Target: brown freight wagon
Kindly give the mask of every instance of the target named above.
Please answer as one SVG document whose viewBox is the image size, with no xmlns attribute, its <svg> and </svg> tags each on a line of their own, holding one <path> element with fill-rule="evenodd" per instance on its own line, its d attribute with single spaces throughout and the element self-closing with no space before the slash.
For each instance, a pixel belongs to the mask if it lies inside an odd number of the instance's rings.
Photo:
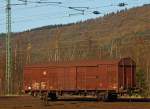
<svg viewBox="0 0 150 109">
<path fill-rule="evenodd" d="M 136 65 L 134 61 L 130 58 L 123 58 L 119 60 L 109 61 L 98 61 L 100 60 L 94 61 L 96 60 L 90 61 L 86 61 L 68 62 L 50 63 L 46 65 L 28 65 L 24 67 L 24 90 L 27 94 L 27 92 L 31 92 L 35 94 L 47 92 L 49 97 L 52 99 L 56 98 L 57 95 L 63 95 L 64 93 L 73 94 L 95 95 L 100 99 L 107 99 L 116 98 L 118 93 L 119 94 L 123 92 L 124 92 L 128 89 L 134 88 L 135 86 L 135 73 Z"/>
</svg>

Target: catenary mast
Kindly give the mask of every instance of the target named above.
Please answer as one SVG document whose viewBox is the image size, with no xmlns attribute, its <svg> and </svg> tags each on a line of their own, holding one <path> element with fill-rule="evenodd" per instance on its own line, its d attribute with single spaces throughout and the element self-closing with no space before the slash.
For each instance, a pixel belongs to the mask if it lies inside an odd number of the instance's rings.
<svg viewBox="0 0 150 109">
<path fill-rule="evenodd" d="M 11 95 L 12 93 L 12 63 L 11 48 L 11 38 L 10 40 L 11 34 L 11 0 L 6 0 L 6 64 L 5 79 L 6 83 L 5 88 L 5 94 L 7 95 Z"/>
</svg>

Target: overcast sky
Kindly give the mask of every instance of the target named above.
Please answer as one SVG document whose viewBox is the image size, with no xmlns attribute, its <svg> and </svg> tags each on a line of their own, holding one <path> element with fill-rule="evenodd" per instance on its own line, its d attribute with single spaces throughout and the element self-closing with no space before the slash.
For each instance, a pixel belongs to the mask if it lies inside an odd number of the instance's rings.
<svg viewBox="0 0 150 109">
<path fill-rule="evenodd" d="M 107 13 L 114 12 L 126 8 L 130 8 L 138 6 L 142 6 L 144 4 L 150 4 L 150 0 L 42 0 L 41 1 L 62 2 L 62 4 L 43 4 L 29 3 L 26 5 L 22 5 L 18 6 L 12 5 L 12 31 L 14 32 L 18 32 L 26 30 L 33 28 L 49 25 L 58 24 L 65 24 L 79 21 L 83 21 L 92 18 L 94 18 L 102 16 Z M 6 0 L 1 0 L 0 5 L 0 33 L 6 31 L 5 26 L 6 19 L 5 8 Z M 82 12 L 74 10 L 67 8 L 69 7 L 89 7 L 89 9 L 85 9 L 85 14 L 83 15 L 79 14 Z M 123 2 L 129 5 L 124 6 L 126 7 L 122 7 L 116 6 L 120 3 L 122 3 Z M 17 0 L 10 0 L 12 1 L 11 4 L 15 4 L 22 3 Z M 96 15 L 92 13 L 94 11 L 98 11 L 102 14 Z M 40 1 L 40 0 L 28 0 L 31 1 Z M 74 14 L 76 15 L 69 16 L 69 14 Z"/>
</svg>

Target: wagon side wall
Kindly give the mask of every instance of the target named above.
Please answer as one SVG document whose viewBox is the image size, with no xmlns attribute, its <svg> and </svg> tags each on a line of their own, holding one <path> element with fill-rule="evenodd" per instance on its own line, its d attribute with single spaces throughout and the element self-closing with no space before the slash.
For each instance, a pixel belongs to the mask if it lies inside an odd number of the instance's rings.
<svg viewBox="0 0 150 109">
<path fill-rule="evenodd" d="M 100 64 L 98 68 L 100 69 L 98 69 L 99 73 L 98 71 L 99 79 L 99 86 L 101 90 L 115 90 L 116 91 L 118 87 L 118 72 L 117 65 L 115 64 Z"/>
<path fill-rule="evenodd" d="M 44 90 L 47 90 L 47 85 L 48 75 L 47 68 L 43 67 L 27 67 L 25 68 L 24 69 L 23 76 L 24 80 L 23 87 L 25 91 L 34 90 L 42 90 L 40 89 Z"/>
</svg>

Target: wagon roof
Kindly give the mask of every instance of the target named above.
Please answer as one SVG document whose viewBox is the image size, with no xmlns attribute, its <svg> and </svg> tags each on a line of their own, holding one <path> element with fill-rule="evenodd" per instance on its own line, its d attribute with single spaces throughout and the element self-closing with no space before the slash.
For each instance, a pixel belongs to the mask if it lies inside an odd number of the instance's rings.
<svg viewBox="0 0 150 109">
<path fill-rule="evenodd" d="M 64 66 L 90 66 L 105 65 L 115 65 L 119 63 L 119 60 L 110 60 L 106 61 L 105 59 L 105 61 L 97 60 L 81 60 L 79 61 L 73 61 L 59 62 L 52 62 L 45 64 L 34 64 L 24 66 L 26 67 L 46 67 L 44 68 L 49 67 L 50 67 L 61 66 L 59 67 Z"/>
<path fill-rule="evenodd" d="M 32 64 L 24 66 L 26 67 L 37 67 L 42 68 L 55 67 L 59 67 L 57 66 L 61 67 L 62 66 L 63 67 L 68 66 L 72 67 L 70 66 L 90 66 L 105 65 L 115 65 L 122 64 L 123 60 L 125 62 L 127 60 L 129 60 L 134 61 L 130 58 L 121 58 L 123 59 L 108 60 L 81 60 L 77 61 L 79 60 L 74 61 L 70 61 L 60 62 L 52 62 L 44 64 Z"/>
</svg>

